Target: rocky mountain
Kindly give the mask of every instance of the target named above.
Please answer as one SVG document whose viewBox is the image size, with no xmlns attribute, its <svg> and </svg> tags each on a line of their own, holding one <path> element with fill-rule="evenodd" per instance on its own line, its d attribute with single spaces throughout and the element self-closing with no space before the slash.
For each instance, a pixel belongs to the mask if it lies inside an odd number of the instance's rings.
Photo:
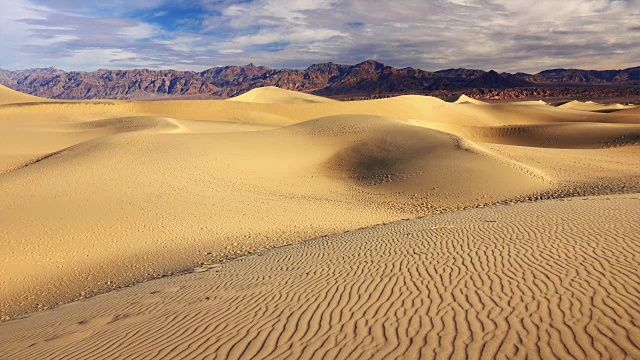
<svg viewBox="0 0 640 360">
<path fill-rule="evenodd" d="M 257 87 L 270 86 L 336 97 L 379 96 L 387 94 L 416 92 L 423 93 L 460 91 L 476 89 L 506 89 L 547 86 L 607 85 L 618 86 L 640 86 L 640 67 L 621 70 L 595 71 L 568 69 L 547 70 L 536 74 L 518 73 L 514 74 L 468 69 L 450 69 L 432 72 L 409 67 L 400 69 L 371 60 L 354 65 L 343 65 L 332 63 L 315 64 L 304 70 L 288 69 L 277 69 L 256 65 L 215 67 L 201 72 L 188 71 L 139 69 L 131 70 L 111 70 L 101 69 L 93 72 L 65 71 L 55 68 L 35 69 L 11 71 L 0 69 L 0 84 L 22 92 L 48 98 L 65 99 L 83 99 L 104 98 L 129 99 L 171 96 L 209 96 L 219 98 L 235 96 Z"/>
<path fill-rule="evenodd" d="M 610 84 L 627 85 L 640 85 L 640 66 L 622 70 L 606 70 L 602 71 L 573 69 L 556 69 L 543 71 L 535 75 L 523 74 L 517 74 L 517 77 L 528 82 L 539 84 L 558 84 L 573 85 L 577 84 L 582 85 Z"/>
</svg>

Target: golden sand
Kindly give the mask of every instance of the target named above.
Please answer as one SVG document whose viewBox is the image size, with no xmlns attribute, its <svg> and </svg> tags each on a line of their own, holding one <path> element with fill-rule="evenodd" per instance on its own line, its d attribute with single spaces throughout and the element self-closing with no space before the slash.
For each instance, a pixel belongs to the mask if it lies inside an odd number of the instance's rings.
<svg viewBox="0 0 640 360">
<path fill-rule="evenodd" d="M 0 325 L 0 358 L 149 357 L 354 357 L 426 357 L 460 355 L 557 357 L 638 356 L 638 278 L 632 271 L 638 260 L 637 195 L 568 202 L 554 201 L 458 212 L 462 208 L 589 194 L 640 192 L 640 113 L 637 108 L 580 103 L 555 107 L 539 102 L 488 104 L 461 98 L 452 103 L 418 95 L 357 102 L 340 102 L 274 88 L 256 89 L 231 101 L 178 100 L 145 102 L 109 101 L 56 101 L 39 99 L 0 87 L 0 273 L 0 311 L 4 320 L 154 278 L 181 272 L 232 257 L 324 236 L 320 239 L 227 263 L 205 272 L 149 282 Z M 374 227 L 379 224 L 443 212 L 450 214 Z M 371 228 L 339 235 L 330 235 L 365 227 Z"/>
</svg>

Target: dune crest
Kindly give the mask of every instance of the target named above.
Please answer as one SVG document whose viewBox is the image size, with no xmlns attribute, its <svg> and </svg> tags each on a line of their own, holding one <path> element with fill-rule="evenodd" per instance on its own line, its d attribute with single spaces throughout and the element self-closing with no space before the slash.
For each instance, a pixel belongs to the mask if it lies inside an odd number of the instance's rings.
<svg viewBox="0 0 640 360">
<path fill-rule="evenodd" d="M 485 104 L 487 104 L 485 102 L 475 99 L 471 98 L 466 95 L 462 94 L 449 99 L 447 100 L 450 102 L 458 104 L 466 104 L 464 103 L 480 105 Z"/>
<path fill-rule="evenodd" d="M 559 106 L 560 108 L 576 110 L 582 111 L 597 112 L 602 112 L 630 109 L 637 107 L 633 105 L 611 104 L 606 105 L 597 103 L 592 101 L 582 102 L 574 100 L 563 104 Z"/>
<path fill-rule="evenodd" d="M 47 99 L 42 98 L 26 94 L 13 90 L 2 85 L 0 85 L 0 105 L 15 104 L 31 102 L 40 102 L 47 101 Z"/>
<path fill-rule="evenodd" d="M 271 86 L 269 87 L 257 88 L 235 97 L 228 99 L 228 101 L 237 101 L 255 103 L 288 104 L 311 103 L 329 103 L 338 102 L 335 100 L 309 94 L 302 93 Z"/>
</svg>

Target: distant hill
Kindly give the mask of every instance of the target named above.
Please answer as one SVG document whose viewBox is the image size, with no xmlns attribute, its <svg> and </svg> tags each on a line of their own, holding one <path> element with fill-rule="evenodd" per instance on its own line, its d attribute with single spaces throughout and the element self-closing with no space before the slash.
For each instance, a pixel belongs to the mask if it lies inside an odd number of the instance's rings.
<svg viewBox="0 0 640 360">
<path fill-rule="evenodd" d="M 519 78 L 533 83 L 548 84 L 587 84 L 591 85 L 596 84 L 638 85 L 640 85 L 640 67 L 635 67 L 622 70 L 605 70 L 601 71 L 591 70 L 567 69 L 556 69 L 543 71 L 535 75 L 522 74 L 518 74 Z"/>
<path fill-rule="evenodd" d="M 621 70 L 608 70 L 602 71 L 567 69 L 558 69 L 543 71 L 537 74 L 519 73 L 515 74 L 469 69 L 450 69 L 432 72 L 409 67 L 399 69 L 371 60 L 354 65 L 339 65 L 331 62 L 313 65 L 304 70 L 278 69 L 255 65 L 215 67 L 201 72 L 188 71 L 139 69 L 131 70 L 99 70 L 92 72 L 65 71 L 54 68 L 34 69 L 13 71 L 0 69 L 0 84 L 21 92 L 47 98 L 64 99 L 86 99 L 101 98 L 134 99 L 170 96 L 205 95 L 218 98 L 229 98 L 259 87 L 271 86 L 332 97 L 379 96 L 389 94 L 417 92 L 422 93 L 460 91 L 475 89 L 506 89 L 540 87 L 577 86 L 640 86 L 640 67 Z"/>
</svg>

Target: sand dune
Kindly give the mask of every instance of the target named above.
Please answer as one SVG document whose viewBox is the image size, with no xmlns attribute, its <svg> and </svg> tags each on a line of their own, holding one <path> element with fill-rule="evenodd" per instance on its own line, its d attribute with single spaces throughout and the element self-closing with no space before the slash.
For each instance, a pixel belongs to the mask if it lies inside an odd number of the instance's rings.
<svg viewBox="0 0 640 360">
<path fill-rule="evenodd" d="M 430 123 L 425 126 L 445 131 L 475 142 L 545 148 L 578 149 L 599 149 L 616 146 L 637 145 L 640 140 L 640 126 L 632 124 L 584 123 L 580 124 L 559 122 L 552 124 L 537 124 L 506 126 L 460 126 L 445 124 L 446 125 Z"/>
<path fill-rule="evenodd" d="M 465 95 L 459 95 L 449 99 L 447 101 L 458 104 L 462 104 L 466 103 L 479 105 L 483 104 L 487 104 L 486 103 L 476 99 L 471 98 Z"/>
<path fill-rule="evenodd" d="M 191 274 L 154 281 L 0 325 L 0 359 L 51 358 L 235 358 L 239 359 L 318 358 L 636 358 L 640 357 L 640 331 L 638 327 L 640 284 L 636 265 L 640 252 L 640 223 L 630 220 L 640 217 L 640 195 L 585 198 L 503 206 L 439 215 L 358 230 L 274 250 L 199 270 Z"/>
<path fill-rule="evenodd" d="M 257 88 L 236 97 L 228 99 L 228 101 L 235 101 L 259 103 L 297 104 L 300 103 L 333 103 L 338 101 L 331 99 L 322 97 L 283 89 L 275 87 L 265 87 L 263 88 Z"/>
<path fill-rule="evenodd" d="M 47 100 L 42 98 L 22 93 L 8 88 L 0 84 L 0 105 L 13 104 L 19 103 L 34 102 L 43 102 Z"/>
<path fill-rule="evenodd" d="M 574 100 L 575 101 L 570 101 L 559 106 L 562 108 L 582 111 L 601 112 L 608 112 L 634 108 L 636 106 L 630 105 L 614 104 L 610 104 L 606 105 L 597 103 L 592 101 L 582 102 Z"/>
<path fill-rule="evenodd" d="M 0 91 L 0 229 L 0 287 L 0 317 L 7 319 L 228 258 L 322 236 L 393 221 L 493 204 L 592 194 L 640 192 L 640 113 L 637 108 L 599 111 L 550 106 L 539 102 L 488 104 L 465 100 L 453 103 L 419 95 L 357 102 L 341 102 L 269 88 L 255 90 L 230 101 L 177 100 L 140 102 L 114 101 L 36 101 L 10 91 Z M 402 251 L 410 244 L 393 230 L 390 234 L 354 242 L 380 241 L 377 262 L 388 270 L 398 265 L 384 254 Z M 604 319 L 609 343 L 595 348 L 604 353 L 633 355 L 628 342 L 611 335 L 609 320 Z M 303 335 L 305 347 L 343 344 L 342 330 L 333 336 Z M 533 283 L 552 292 L 570 285 L 553 280 L 549 273 L 541 273 Z M 60 336 L 85 351 L 82 338 L 96 329 Z M 563 324 L 545 312 L 538 320 L 564 331 L 574 323 Z M 508 231 L 524 231 L 525 216 L 512 218 Z M 358 325 L 372 328 L 387 318 L 368 313 L 371 320 Z M 495 275 L 512 285 L 524 279 L 506 272 Z M 95 323 L 99 330 L 118 315 L 107 313 Z M 221 324 L 222 318 L 211 318 L 214 326 L 249 327 L 242 322 Z M 458 315 L 429 309 L 445 323 Z M 26 356 L 17 340 L 14 347 L 2 344 L 18 357 Z M 496 327 L 486 330 L 498 337 L 515 327 Z M 453 247 L 430 254 L 451 256 L 460 249 Z M 446 301 L 446 305 L 468 309 L 474 306 Z M 524 251 L 515 243 L 499 251 Z M 238 270 L 233 276 L 250 278 L 255 274 Z M 364 341 L 374 349 L 379 340 L 370 336 Z M 603 252 L 592 243 L 578 244 L 593 247 L 592 257 Z M 543 228 L 534 240 L 546 245 Z M 8 334 L 13 322 L 0 327 L 1 335 Z M 472 238 L 472 228 L 465 228 L 461 239 Z M 400 240 L 395 248 L 385 242 L 388 237 Z M 336 254 L 356 250 L 347 247 L 331 250 Z M 456 334 L 448 330 L 442 334 L 450 341 Z M 600 210 L 580 210 L 588 217 Z M 219 309 L 218 315 L 242 310 Z M 621 205 L 628 218 L 636 214 Z M 606 313 L 619 325 L 618 314 Z M 297 331 L 283 323 L 286 334 Z M 239 303 L 239 298 L 228 298 L 229 305 Z M 415 244 L 432 244 L 419 237 Z M 149 349 L 160 345 L 149 339 Z M 303 348 L 281 352 L 286 356 Z M 613 281 L 600 273 L 600 281 Z M 377 287 L 366 291 L 389 292 Z M 157 331 L 157 336 L 174 336 Z"/>
<path fill-rule="evenodd" d="M 394 119 L 350 116 L 324 118 L 268 131 L 213 134 L 187 132 L 188 126 L 176 120 L 137 118 L 84 123 L 82 127 L 109 134 L 117 129 L 119 133 L 89 140 L 41 158 L 24 167 L 5 174 L 2 180 L 3 207 L 6 213 L 0 220 L 0 228 L 12 229 L 2 238 L 7 253 L 4 262 L 7 304 L 27 304 L 46 288 L 48 301 L 65 302 L 70 295 L 100 291 L 112 282 L 119 284 L 146 279 L 148 274 L 180 271 L 181 265 L 211 259 L 206 253 L 222 255 L 241 250 L 247 251 L 377 223 L 413 216 L 461 204 L 480 204 L 544 190 L 550 185 L 545 179 L 523 171 L 523 167 L 463 143 L 462 139 L 429 129 L 413 127 Z M 469 177 L 474 177 L 475 187 L 467 186 Z M 108 263 L 98 268 L 94 265 L 106 259 Z M 25 199 L 25 183 L 29 189 L 29 197 Z"/>
</svg>

